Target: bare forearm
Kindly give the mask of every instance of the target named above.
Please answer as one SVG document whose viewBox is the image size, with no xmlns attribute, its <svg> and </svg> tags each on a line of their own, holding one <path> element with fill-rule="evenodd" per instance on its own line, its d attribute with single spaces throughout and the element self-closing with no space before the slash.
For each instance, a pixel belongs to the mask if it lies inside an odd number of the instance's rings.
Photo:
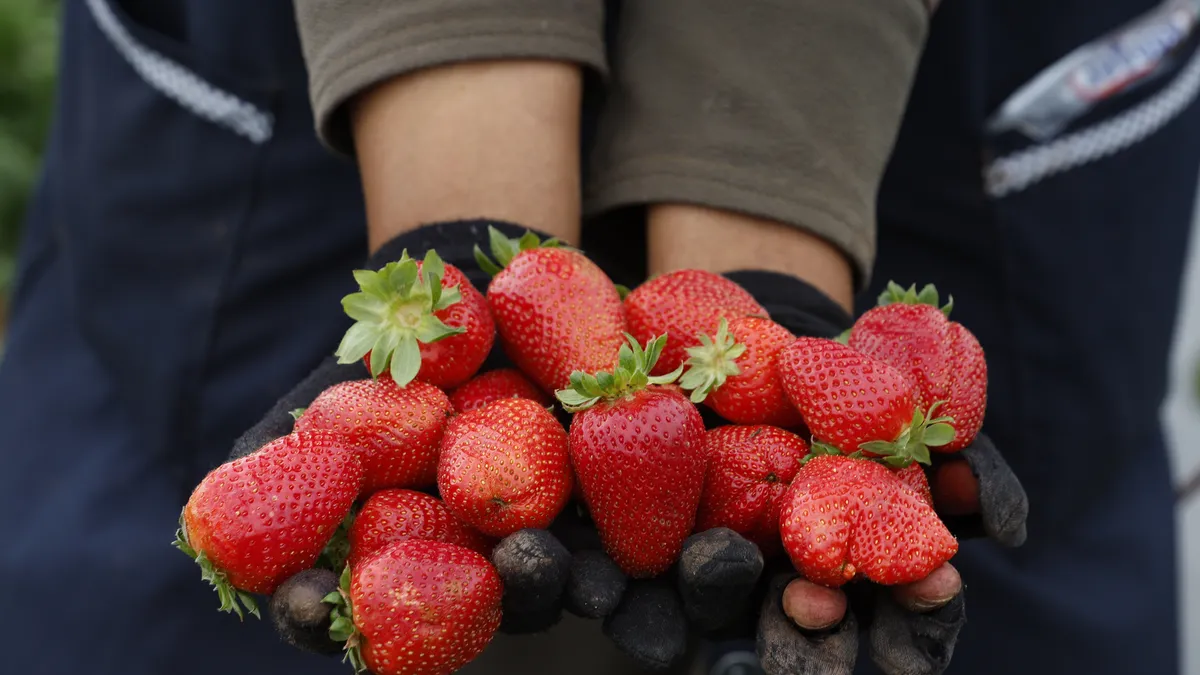
<svg viewBox="0 0 1200 675">
<path fill-rule="evenodd" d="M 437 67 L 395 78 L 360 95 L 351 112 L 354 142 L 365 195 L 370 242 L 372 251 L 396 235 L 428 222 L 484 217 L 517 222 L 572 242 L 578 241 L 580 215 L 578 138 L 581 85 L 580 67 L 561 61 L 495 61 Z"/>
<path fill-rule="evenodd" d="M 663 204 L 650 208 L 648 224 L 650 274 L 658 274 L 682 268 L 698 268 L 720 273 L 741 269 L 763 269 L 791 274 L 806 281 L 825 293 L 849 311 L 853 307 L 853 280 L 850 263 L 841 251 L 824 240 L 796 227 L 725 211 L 694 206 Z"/>
</svg>

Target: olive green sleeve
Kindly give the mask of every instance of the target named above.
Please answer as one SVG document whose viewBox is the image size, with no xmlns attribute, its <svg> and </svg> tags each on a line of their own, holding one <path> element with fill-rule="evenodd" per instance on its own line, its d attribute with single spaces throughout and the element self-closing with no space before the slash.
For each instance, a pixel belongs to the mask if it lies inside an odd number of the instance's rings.
<svg viewBox="0 0 1200 675">
<path fill-rule="evenodd" d="M 353 145 L 345 114 L 345 104 L 361 91 L 387 79 L 415 70 L 456 62 L 509 58 L 539 58 L 573 61 L 603 72 L 606 63 L 603 40 L 604 0 L 295 0 L 296 17 L 309 76 L 309 88 L 318 133 L 327 146 L 344 154 L 353 154 Z"/>
<path fill-rule="evenodd" d="M 923 0 L 626 0 L 621 16 L 617 44 L 610 46 L 610 86 L 593 155 L 585 202 L 589 215 L 624 206 L 659 203 L 690 203 L 776 220 L 811 231 L 839 247 L 853 263 L 859 287 L 868 279 L 875 254 L 875 198 L 900 123 L 928 28 L 929 10 Z"/>
</svg>

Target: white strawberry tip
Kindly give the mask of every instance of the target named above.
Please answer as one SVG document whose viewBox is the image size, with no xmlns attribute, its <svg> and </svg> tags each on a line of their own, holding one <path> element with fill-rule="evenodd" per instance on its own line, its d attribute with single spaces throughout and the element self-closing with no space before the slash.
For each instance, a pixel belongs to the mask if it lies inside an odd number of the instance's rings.
<svg viewBox="0 0 1200 675">
<path fill-rule="evenodd" d="M 360 361 L 369 354 L 371 376 L 376 379 L 387 370 L 398 386 L 403 387 L 416 378 L 421 366 L 420 344 L 428 344 L 464 332 L 465 328 L 447 326 L 434 314 L 459 302 L 461 295 L 458 286 L 443 288 L 442 283 L 445 273 L 444 263 L 433 249 L 426 253 L 419 272 L 417 262 L 404 251 L 399 261 L 389 263 L 378 271 L 356 270 L 353 274 L 361 290 L 343 298 L 342 302 L 345 313 L 356 322 L 348 329 L 336 351 L 339 363 L 348 364 Z"/>
<path fill-rule="evenodd" d="M 534 232 L 526 231 L 519 239 L 508 238 L 499 229 L 489 225 L 488 231 L 489 239 L 489 248 L 493 258 L 488 257 L 477 244 L 474 248 L 474 257 L 481 270 L 493 277 L 506 267 L 519 253 L 529 250 L 540 248 L 559 248 L 570 249 L 555 238 L 550 238 L 543 241 Z"/>
<path fill-rule="evenodd" d="M 953 296 L 949 296 L 946 306 L 939 306 L 939 294 L 934 284 L 926 284 L 919 292 L 914 284 L 906 288 L 890 280 L 885 290 L 878 296 L 877 305 L 881 307 L 892 304 L 925 304 L 939 308 L 948 319 L 954 305 Z"/>
<path fill-rule="evenodd" d="M 334 642 L 344 643 L 345 655 L 342 662 L 349 662 L 357 673 L 365 672 L 367 668 L 361 653 L 361 636 L 353 621 L 353 611 L 350 599 L 351 568 L 347 564 L 341 575 L 338 589 L 325 596 L 321 601 L 331 605 L 329 636 Z"/>
<path fill-rule="evenodd" d="M 661 335 L 648 341 L 644 348 L 632 335 L 625 333 L 626 343 L 619 348 L 617 365 L 612 372 L 600 371 L 593 375 L 582 371 L 574 371 L 570 376 L 570 387 L 556 392 L 556 397 L 567 411 L 573 413 L 588 409 L 603 400 L 614 400 L 629 396 L 651 385 L 669 384 L 678 379 L 684 368 L 683 364 L 671 373 L 660 376 L 649 375 L 667 342 L 667 335 Z"/>
<path fill-rule="evenodd" d="M 176 548 L 193 559 L 200 568 L 202 579 L 210 583 L 217 592 L 220 603 L 219 611 L 236 614 L 240 620 L 244 620 L 246 613 L 261 619 L 260 613 L 254 598 L 251 594 L 233 587 L 225 573 L 214 566 L 203 551 L 196 551 L 189 542 L 182 514 L 173 544 Z"/>
<path fill-rule="evenodd" d="M 721 318 L 715 337 L 702 334 L 696 335 L 701 344 L 685 350 L 689 357 L 684 365 L 687 369 L 678 383 L 680 387 L 691 392 L 690 398 L 693 403 L 702 403 L 708 395 L 723 385 L 728 377 L 737 376 L 742 372 L 736 362 L 746 351 L 746 345 L 737 342 L 729 332 L 727 319 Z"/>
</svg>

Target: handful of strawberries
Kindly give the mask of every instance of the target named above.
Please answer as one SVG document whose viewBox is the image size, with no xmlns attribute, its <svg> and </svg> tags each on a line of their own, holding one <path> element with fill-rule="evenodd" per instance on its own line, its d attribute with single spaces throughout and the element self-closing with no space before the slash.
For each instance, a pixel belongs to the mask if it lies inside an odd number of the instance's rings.
<svg viewBox="0 0 1200 675">
<path fill-rule="evenodd" d="M 357 668 L 383 675 L 450 674 L 481 654 L 501 624 L 504 583 L 488 557 L 498 541 L 522 530 L 547 528 L 574 497 L 585 504 L 608 555 L 630 578 L 656 578 L 675 564 L 689 534 L 723 526 L 754 542 L 765 556 L 786 554 L 804 577 L 833 588 L 859 578 L 886 585 L 919 581 L 956 554 L 957 542 L 936 514 L 923 469 L 934 452 L 955 452 L 970 444 L 981 427 L 986 403 L 986 362 L 977 340 L 939 305 L 936 290 L 892 287 L 840 340 L 792 336 L 742 287 L 719 275 L 686 269 L 649 280 L 626 295 L 582 252 L 528 235 L 513 241 L 491 230 L 491 259 L 475 250 L 480 266 L 493 275 L 485 296 L 431 250 L 420 262 L 405 256 L 379 270 L 355 272 L 361 290 L 343 299 L 344 310 L 355 321 L 336 352 L 343 363 L 363 362 L 363 378 L 329 387 L 296 416 L 293 432 L 214 470 L 197 486 L 183 511 L 176 545 L 197 561 L 226 611 L 257 614 L 254 594 L 270 594 L 294 576 L 322 567 L 340 582 L 323 598 L 331 634 Z M 478 373 L 496 339 L 517 368 Z M 707 430 L 700 405 L 723 421 Z M 555 401 L 571 416 L 566 427 L 552 411 Z"/>
</svg>

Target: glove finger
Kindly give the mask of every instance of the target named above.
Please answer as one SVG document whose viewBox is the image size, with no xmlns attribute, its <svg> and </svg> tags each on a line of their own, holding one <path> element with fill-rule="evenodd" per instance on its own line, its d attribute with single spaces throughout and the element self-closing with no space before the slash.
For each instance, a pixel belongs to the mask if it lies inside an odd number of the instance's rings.
<svg viewBox="0 0 1200 675">
<path fill-rule="evenodd" d="M 631 581 L 619 606 L 603 623 L 603 632 L 623 652 L 647 669 L 658 670 L 666 669 L 677 663 L 687 652 L 688 626 L 678 593 L 670 583 L 661 579 Z"/>
<path fill-rule="evenodd" d="M 986 536 L 1005 546 L 1014 547 L 1022 545 L 1026 538 L 1026 523 L 1029 507 L 1027 496 L 1020 482 L 993 443 L 981 433 L 972 445 L 962 450 L 960 456 L 970 467 L 970 476 L 951 460 L 937 468 L 933 487 L 936 503 L 941 511 L 943 502 L 950 507 L 943 520 L 959 538 Z M 971 478 L 977 483 L 978 507 L 974 515 L 961 515 L 970 508 Z"/>
<path fill-rule="evenodd" d="M 617 608 L 627 587 L 627 577 L 607 554 L 600 550 L 581 550 L 572 556 L 570 575 L 564 597 L 564 608 L 582 618 L 599 619 L 609 615 Z"/>
<path fill-rule="evenodd" d="M 966 620 L 964 596 L 961 592 L 941 608 L 925 613 L 914 613 L 901 606 L 887 589 L 879 589 L 873 618 L 869 633 L 869 645 L 871 658 L 886 675 L 940 675 L 950 663 L 959 632 Z"/>
<path fill-rule="evenodd" d="M 329 387 L 344 382 L 368 377 L 369 373 L 362 364 L 339 364 L 335 357 L 328 357 L 302 381 L 280 399 L 262 419 L 235 441 L 229 460 L 236 459 L 253 453 L 267 443 L 291 433 L 294 425 L 292 411 L 307 407 L 322 392 Z"/>
<path fill-rule="evenodd" d="M 501 631 L 510 634 L 523 634 L 543 631 L 558 623 L 561 616 L 563 593 L 570 575 L 571 555 L 558 539 L 546 530 L 524 529 L 506 537 L 492 551 L 492 561 L 504 584 L 503 609 Z"/>
<path fill-rule="evenodd" d="M 947 563 L 931 572 L 926 578 L 914 583 L 893 587 L 893 596 L 901 606 L 915 612 L 925 612 L 942 607 L 959 594 L 962 589 L 962 579 L 954 565 Z"/>
<path fill-rule="evenodd" d="M 731 624 L 747 609 L 763 569 L 765 559 L 756 545 L 728 528 L 714 528 L 691 536 L 684 542 L 678 565 L 678 588 L 688 620 L 694 629 L 706 632 L 718 630 Z"/>
<path fill-rule="evenodd" d="M 858 626 L 853 611 L 847 610 L 842 621 L 829 629 L 821 631 L 807 631 L 800 629 L 784 611 L 783 602 L 784 590 L 792 580 L 800 578 L 793 573 L 772 577 L 760 617 L 757 644 L 757 649 L 763 670 L 768 675 L 850 675 L 854 669 L 858 646 L 857 636 Z"/>
<path fill-rule="evenodd" d="M 276 631 L 285 642 L 304 651 L 328 655 L 343 652 L 344 645 L 332 640 L 329 634 L 332 605 L 323 602 L 323 598 L 339 588 L 339 576 L 330 570 L 315 568 L 302 571 L 291 577 L 279 586 L 272 595 L 269 604 L 269 612 Z"/>
</svg>

